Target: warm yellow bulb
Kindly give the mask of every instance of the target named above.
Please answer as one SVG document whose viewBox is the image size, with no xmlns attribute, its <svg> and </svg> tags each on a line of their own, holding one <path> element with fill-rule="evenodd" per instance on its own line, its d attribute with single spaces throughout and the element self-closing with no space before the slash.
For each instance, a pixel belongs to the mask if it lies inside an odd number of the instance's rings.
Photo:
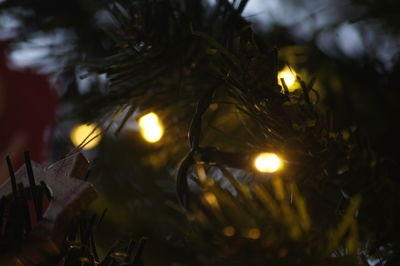
<svg viewBox="0 0 400 266">
<path fill-rule="evenodd" d="M 261 236 L 261 231 L 257 228 L 253 228 L 249 230 L 246 233 L 246 237 L 247 237 L 254 240 L 259 239 Z"/>
<path fill-rule="evenodd" d="M 216 197 L 213 193 L 209 192 L 208 192 L 204 194 L 204 200 L 212 207 L 218 207 L 219 205 L 218 206 L 218 201 Z"/>
<path fill-rule="evenodd" d="M 139 123 L 140 131 L 142 135 L 145 140 L 151 143 L 154 143 L 158 141 L 162 138 L 164 131 L 162 126 L 157 115 L 155 113 L 151 112 L 143 116 L 139 119 Z"/>
<path fill-rule="evenodd" d="M 101 139 L 101 130 L 94 125 L 81 124 L 76 126 L 71 130 L 70 138 L 74 146 L 83 146 L 82 149 L 86 150 L 91 149 L 98 145 Z"/>
<path fill-rule="evenodd" d="M 280 169 L 282 165 L 282 161 L 281 160 L 276 154 L 272 153 L 261 153 L 256 157 L 255 162 L 255 166 L 258 171 L 267 173 L 271 173 L 275 172 Z"/>
<path fill-rule="evenodd" d="M 236 231 L 234 227 L 230 226 L 227 226 L 223 228 L 223 234 L 228 237 L 230 237 L 234 235 L 235 235 Z"/>
<path fill-rule="evenodd" d="M 289 91 L 293 91 L 295 88 L 294 83 L 295 85 L 296 78 L 295 74 L 292 70 L 287 67 L 286 66 L 283 70 L 278 73 L 278 80 L 280 85 L 282 85 L 281 83 L 281 79 L 283 78 L 289 90 Z"/>
</svg>

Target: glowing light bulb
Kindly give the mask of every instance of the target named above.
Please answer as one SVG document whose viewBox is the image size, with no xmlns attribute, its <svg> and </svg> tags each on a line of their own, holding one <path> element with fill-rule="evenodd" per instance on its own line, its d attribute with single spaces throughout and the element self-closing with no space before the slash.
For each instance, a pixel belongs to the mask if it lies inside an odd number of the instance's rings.
<svg viewBox="0 0 400 266">
<path fill-rule="evenodd" d="M 254 240 L 259 239 L 261 236 L 261 231 L 257 228 L 253 228 L 249 230 L 248 230 L 246 234 L 246 238 L 247 237 Z"/>
<path fill-rule="evenodd" d="M 147 141 L 151 143 L 154 143 L 158 141 L 162 138 L 164 131 L 162 126 L 157 115 L 152 112 L 145 115 L 140 118 L 138 124 L 139 122 L 140 131 L 143 138 Z"/>
<path fill-rule="evenodd" d="M 236 231 L 234 227 L 230 226 L 227 226 L 223 228 L 223 234 L 228 237 L 230 237 L 234 235 L 235 235 Z"/>
<path fill-rule="evenodd" d="M 76 126 L 71 130 L 70 138 L 74 146 L 78 146 L 81 145 L 82 149 L 86 150 L 91 149 L 98 145 L 101 139 L 101 129 L 95 127 L 97 126 L 92 124 L 90 125 L 85 124 L 81 124 Z"/>
<path fill-rule="evenodd" d="M 204 200 L 212 207 L 217 208 L 219 206 L 218 201 L 216 197 L 213 193 L 209 192 L 208 192 L 204 194 Z"/>
<path fill-rule="evenodd" d="M 281 160 L 276 154 L 272 153 L 260 153 L 256 158 L 254 163 L 257 170 L 261 172 L 270 173 L 276 172 L 276 171 L 280 169 L 282 165 L 282 161 Z"/>
<path fill-rule="evenodd" d="M 291 91 L 296 90 L 294 85 L 296 80 L 296 75 L 292 70 L 287 67 L 286 66 L 283 70 L 278 73 L 278 81 L 281 86 L 281 78 L 283 78 L 290 92 Z"/>
</svg>

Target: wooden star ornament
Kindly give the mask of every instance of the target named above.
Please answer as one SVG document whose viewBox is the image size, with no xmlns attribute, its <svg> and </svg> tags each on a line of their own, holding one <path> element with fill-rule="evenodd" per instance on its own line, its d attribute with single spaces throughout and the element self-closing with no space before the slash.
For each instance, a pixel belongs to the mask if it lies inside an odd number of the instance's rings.
<svg viewBox="0 0 400 266">
<path fill-rule="evenodd" d="M 7 159 L 8 166 L 11 177 L 0 186 L 0 265 L 35 265 L 45 262 L 47 258 L 58 255 L 65 240 L 69 223 L 84 210 L 97 198 L 97 193 L 93 186 L 85 181 L 87 175 L 89 163 L 82 153 L 74 154 L 49 166 L 43 166 L 30 160 L 29 153 L 25 153 L 25 165 L 14 173 L 11 160 Z"/>
</svg>

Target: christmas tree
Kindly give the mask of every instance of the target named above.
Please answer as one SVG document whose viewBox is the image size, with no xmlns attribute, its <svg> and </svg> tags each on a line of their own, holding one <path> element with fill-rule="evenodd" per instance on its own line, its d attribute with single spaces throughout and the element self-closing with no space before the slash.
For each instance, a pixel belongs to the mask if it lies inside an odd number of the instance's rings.
<svg viewBox="0 0 400 266">
<path fill-rule="evenodd" d="M 394 11 L 400 4 L 387 1 L 287 1 L 261 22 L 249 16 L 249 6 L 256 1 L 238 0 L 203 1 L 199 0 L 25 1 L 5 0 L 0 3 L 0 17 L 15 55 L 25 47 L 42 51 L 45 57 L 31 66 L 51 77 L 61 96 L 57 125 L 53 132 L 52 162 L 82 152 L 92 161 L 88 179 L 100 194 L 86 212 L 74 217 L 59 249 L 41 257 L 40 265 L 400 265 L 400 216 L 398 142 L 394 125 L 399 91 L 396 79 L 399 71 L 398 46 L 400 23 Z M 6 225 L 1 238 L 10 236 Z M 24 246 L 25 236 L 21 236 L 20 243 Z M 7 246 L 0 246 L 5 255 Z"/>
</svg>

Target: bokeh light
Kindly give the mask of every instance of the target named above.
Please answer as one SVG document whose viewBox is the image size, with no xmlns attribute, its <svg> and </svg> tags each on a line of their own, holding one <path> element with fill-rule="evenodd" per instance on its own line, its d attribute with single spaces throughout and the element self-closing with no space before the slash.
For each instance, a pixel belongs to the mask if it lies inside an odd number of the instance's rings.
<svg viewBox="0 0 400 266">
<path fill-rule="evenodd" d="M 259 239 L 261 236 L 261 231 L 257 228 L 253 228 L 249 230 L 246 233 L 246 237 L 247 237 L 254 240 Z"/>
<path fill-rule="evenodd" d="M 283 78 L 290 92 L 296 89 L 295 83 L 296 79 L 296 73 L 291 69 L 288 68 L 290 67 L 285 67 L 283 70 L 278 73 L 278 82 L 282 87 L 281 79 Z"/>
<path fill-rule="evenodd" d="M 164 131 L 161 122 L 160 122 L 158 117 L 155 113 L 151 112 L 141 117 L 138 122 L 139 123 L 140 131 L 142 136 L 147 142 L 154 143 L 159 141 L 162 137 L 164 133 Z"/>
<path fill-rule="evenodd" d="M 216 197 L 213 193 L 209 192 L 208 192 L 204 194 L 204 200 L 212 207 L 217 208 L 219 206 L 218 201 Z"/>
<path fill-rule="evenodd" d="M 254 164 L 257 170 L 264 173 L 271 173 L 275 172 L 281 168 L 282 166 L 282 162 L 281 160 L 276 154 L 272 153 L 260 153 L 256 158 L 254 162 Z"/>
<path fill-rule="evenodd" d="M 96 127 L 96 125 L 79 124 L 74 127 L 71 131 L 70 137 L 73 144 L 73 145 L 77 147 L 77 146 L 81 145 L 83 150 L 88 150 L 93 148 L 97 146 L 101 139 L 101 129 Z"/>
<path fill-rule="evenodd" d="M 235 228 L 231 226 L 227 226 L 223 228 L 223 234 L 228 237 L 234 236 L 236 232 Z"/>
</svg>

